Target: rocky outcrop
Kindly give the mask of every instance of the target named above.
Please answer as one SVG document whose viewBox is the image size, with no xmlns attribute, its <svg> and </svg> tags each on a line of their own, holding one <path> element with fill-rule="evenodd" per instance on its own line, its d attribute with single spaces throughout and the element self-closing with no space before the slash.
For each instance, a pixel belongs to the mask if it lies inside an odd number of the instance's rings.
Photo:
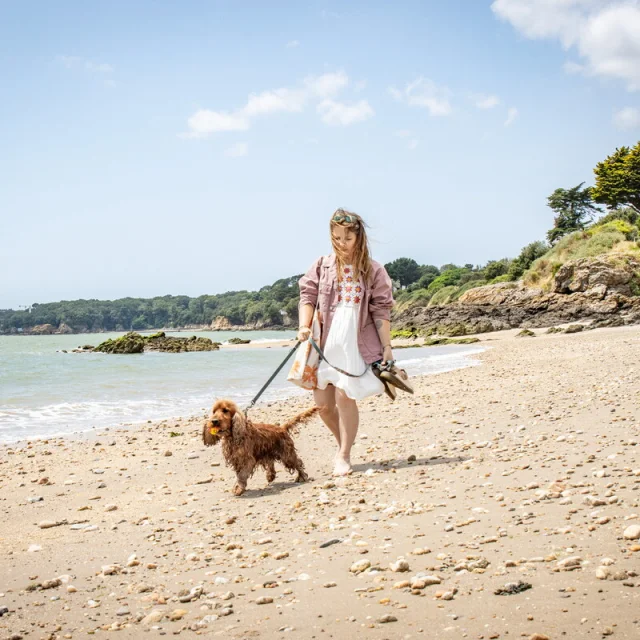
<svg viewBox="0 0 640 640">
<path fill-rule="evenodd" d="M 210 329 L 215 331 L 226 330 L 231 330 L 232 326 L 229 319 L 223 316 L 218 316 L 212 321 Z"/>
<path fill-rule="evenodd" d="M 567 263 L 558 270 L 554 278 L 553 292 L 566 294 L 580 292 L 588 292 L 593 295 L 600 295 L 604 296 L 614 293 L 629 297 L 640 295 L 640 260 L 628 254 L 607 254 L 609 255 L 581 259 Z"/>
<path fill-rule="evenodd" d="M 576 260 L 563 265 L 556 273 L 550 293 L 538 288 L 525 287 L 522 283 L 502 283 L 475 288 L 464 293 L 456 302 L 442 306 L 409 308 L 393 317 L 394 329 L 417 330 L 427 334 L 460 335 L 521 327 L 527 328 L 544 327 L 579 321 L 591 321 L 593 326 L 614 326 L 640 323 L 640 260 L 628 254 L 610 254 L 606 256 Z"/>
<path fill-rule="evenodd" d="M 40 325 L 37 325 L 24 332 L 33 335 L 50 335 L 56 333 L 58 329 L 54 325 L 50 324 L 44 324 Z"/>
<path fill-rule="evenodd" d="M 119 338 L 108 340 L 91 349 L 86 346 L 75 351 L 85 353 L 92 351 L 111 354 L 134 354 L 146 351 L 158 351 L 176 353 L 194 351 L 210 351 L 220 349 L 220 344 L 207 338 L 193 336 L 186 338 L 167 337 L 163 331 L 149 336 L 143 336 L 134 332 L 130 332 Z"/>
</svg>

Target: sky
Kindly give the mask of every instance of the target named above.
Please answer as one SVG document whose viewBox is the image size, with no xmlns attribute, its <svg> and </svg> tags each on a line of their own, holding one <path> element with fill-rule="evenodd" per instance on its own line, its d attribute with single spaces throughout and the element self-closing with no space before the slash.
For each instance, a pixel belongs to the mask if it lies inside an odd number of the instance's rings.
<svg viewBox="0 0 640 640">
<path fill-rule="evenodd" d="M 319 255 L 330 252 L 328 224 L 332 211 L 341 206 L 361 214 L 368 225 L 373 257 L 383 264 L 404 255 L 424 264 L 484 264 L 487 260 L 516 256 L 524 245 L 544 238 L 554 219 L 545 199 L 555 188 L 593 183 L 593 168 L 617 147 L 640 140 L 640 0 L 476 0 L 320 1 L 144 0 L 111 2 L 0 0 L 0 309 L 61 300 L 215 294 L 230 290 L 252 290 L 304 271 Z"/>
</svg>

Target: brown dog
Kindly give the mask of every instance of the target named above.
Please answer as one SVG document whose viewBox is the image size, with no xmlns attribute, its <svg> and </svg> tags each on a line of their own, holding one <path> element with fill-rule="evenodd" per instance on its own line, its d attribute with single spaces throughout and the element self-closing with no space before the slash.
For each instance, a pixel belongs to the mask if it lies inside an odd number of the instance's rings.
<svg viewBox="0 0 640 640">
<path fill-rule="evenodd" d="M 282 425 L 254 423 L 247 419 L 234 402 L 227 400 L 218 400 L 214 404 L 210 418 L 206 422 L 203 429 L 203 441 L 206 446 L 212 446 L 222 439 L 222 450 L 226 463 L 236 471 L 237 481 L 233 489 L 234 495 L 239 496 L 245 491 L 248 479 L 252 476 L 257 466 L 263 466 L 267 475 L 267 480 L 270 484 L 276 477 L 274 462 L 280 461 L 290 473 L 297 472 L 296 483 L 308 480 L 303 463 L 297 454 L 290 432 L 293 428 L 310 420 L 321 408 L 314 407 L 298 415 L 288 422 Z"/>
</svg>

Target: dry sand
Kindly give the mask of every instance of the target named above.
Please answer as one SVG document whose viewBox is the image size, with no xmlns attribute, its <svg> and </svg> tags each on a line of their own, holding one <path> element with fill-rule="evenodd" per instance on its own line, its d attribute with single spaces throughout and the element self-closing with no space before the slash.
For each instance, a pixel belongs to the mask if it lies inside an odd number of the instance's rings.
<svg viewBox="0 0 640 640">
<path fill-rule="evenodd" d="M 222 464 L 220 448 L 205 449 L 200 441 L 201 417 L 107 431 L 87 439 L 55 439 L 0 448 L 0 638 L 78 638 L 113 630 L 122 638 L 196 634 L 236 638 L 476 638 L 640 638 L 640 327 L 589 331 L 581 334 L 513 338 L 513 332 L 483 336 L 490 348 L 479 356 L 483 365 L 419 379 L 414 398 L 403 394 L 393 405 L 384 396 L 363 402 L 360 436 L 354 450 L 355 475 L 338 481 L 330 477 L 333 441 L 318 419 L 303 429 L 296 442 L 313 480 L 299 486 L 282 471 L 271 488 L 258 473 L 241 499 L 229 494 L 234 474 Z M 280 421 L 310 402 L 292 401 L 255 409 L 252 417 Z M 495 595 L 497 588 L 519 591 L 513 594 Z"/>
</svg>

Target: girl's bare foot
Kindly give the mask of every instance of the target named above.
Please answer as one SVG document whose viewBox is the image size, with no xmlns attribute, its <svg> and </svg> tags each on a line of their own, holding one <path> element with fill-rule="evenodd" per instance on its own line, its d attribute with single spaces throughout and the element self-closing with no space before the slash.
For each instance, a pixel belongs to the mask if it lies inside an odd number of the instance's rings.
<svg viewBox="0 0 640 640">
<path fill-rule="evenodd" d="M 333 476 L 346 476 L 352 474 L 352 469 L 351 464 L 349 459 L 347 457 L 346 459 L 340 455 L 337 455 L 335 459 L 335 465 L 333 473 Z"/>
</svg>

